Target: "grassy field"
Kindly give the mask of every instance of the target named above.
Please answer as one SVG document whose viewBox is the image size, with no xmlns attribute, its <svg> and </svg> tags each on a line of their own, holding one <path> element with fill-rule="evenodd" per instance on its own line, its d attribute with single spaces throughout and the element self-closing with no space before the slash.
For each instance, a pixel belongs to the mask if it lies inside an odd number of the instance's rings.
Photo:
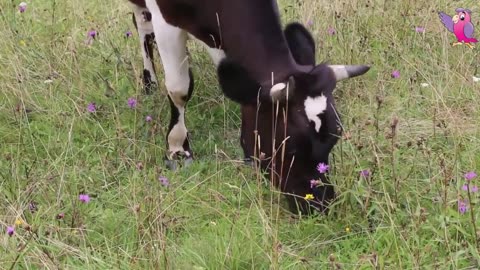
<svg viewBox="0 0 480 270">
<path fill-rule="evenodd" d="M 241 165 L 242 152 L 239 143 L 240 116 L 238 106 L 221 95 L 210 59 L 199 44 L 189 43 L 196 88 L 187 112 L 187 126 L 191 133 L 196 160 L 189 168 L 173 172 L 164 168 L 165 135 L 169 118 L 169 108 L 164 87 L 154 96 L 141 96 L 141 58 L 139 44 L 126 1 L 72 0 L 29 1 L 25 13 L 18 12 L 19 1 L 0 2 L 0 265 L 0 269 L 472 269 L 480 264 L 478 245 L 480 234 L 477 185 L 480 177 L 473 178 L 465 192 L 465 173 L 480 170 L 480 109 L 480 82 L 473 82 L 473 76 L 480 77 L 480 49 L 449 45 L 456 40 L 439 21 L 437 11 L 453 14 L 458 2 L 401 0 L 397 1 L 284 0 L 280 3 L 284 22 L 296 20 L 307 24 L 317 41 L 318 61 L 347 64 L 372 64 L 372 68 L 365 76 L 338 84 L 336 92 L 337 104 L 346 133 L 333 152 L 330 175 L 340 195 L 329 216 L 305 217 L 291 216 L 285 209 L 283 198 L 251 168 Z M 473 22 L 479 29 L 480 13 L 477 0 L 458 3 L 473 10 Z M 98 38 L 86 45 L 87 31 L 98 30 Z M 128 106 L 127 99 L 134 97 L 138 102 L 134 109 Z M 94 101 L 97 111 L 93 114 L 86 109 Z M 369 170 L 370 177 L 360 178 L 360 170 Z M 82 202 L 79 194 L 88 194 L 90 201 Z M 162 80 L 161 67 L 157 61 L 158 76 Z M 129 30 L 135 34 L 131 37 L 124 37 Z M 152 122 L 145 121 L 147 115 L 152 115 Z M 399 77 L 391 77 L 394 71 L 399 71 Z M 164 176 L 170 182 L 159 181 Z"/>
</svg>

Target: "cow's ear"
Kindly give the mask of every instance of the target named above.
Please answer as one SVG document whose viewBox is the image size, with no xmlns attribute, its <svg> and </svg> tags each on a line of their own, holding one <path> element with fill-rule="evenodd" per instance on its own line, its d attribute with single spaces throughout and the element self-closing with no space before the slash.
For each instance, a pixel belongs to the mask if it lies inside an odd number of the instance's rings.
<svg viewBox="0 0 480 270">
<path fill-rule="evenodd" d="M 260 86 L 257 82 L 250 77 L 248 73 L 243 67 L 225 57 L 220 63 L 217 70 L 219 82 L 221 88 L 223 93 L 230 99 L 238 103 L 243 104 L 253 103 L 257 98 L 258 93 Z"/>
<path fill-rule="evenodd" d="M 297 22 L 294 22 L 287 25 L 284 31 L 285 36 L 289 47 L 292 54 L 297 63 L 303 65 L 315 65 L 315 44 L 314 40 L 312 36 L 306 28 L 301 24 Z"/>
</svg>

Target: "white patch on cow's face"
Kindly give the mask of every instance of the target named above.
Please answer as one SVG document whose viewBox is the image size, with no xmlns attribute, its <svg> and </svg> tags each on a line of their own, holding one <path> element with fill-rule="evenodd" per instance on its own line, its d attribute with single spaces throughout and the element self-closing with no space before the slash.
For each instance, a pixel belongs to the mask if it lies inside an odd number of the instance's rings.
<svg viewBox="0 0 480 270">
<path fill-rule="evenodd" d="M 319 116 L 317 115 L 322 113 L 326 110 L 327 106 L 327 98 L 323 95 L 321 95 L 313 98 L 311 97 L 307 97 L 304 102 L 305 112 L 309 121 L 315 122 L 314 123 L 316 132 L 319 132 L 321 125 L 321 120 Z"/>
</svg>

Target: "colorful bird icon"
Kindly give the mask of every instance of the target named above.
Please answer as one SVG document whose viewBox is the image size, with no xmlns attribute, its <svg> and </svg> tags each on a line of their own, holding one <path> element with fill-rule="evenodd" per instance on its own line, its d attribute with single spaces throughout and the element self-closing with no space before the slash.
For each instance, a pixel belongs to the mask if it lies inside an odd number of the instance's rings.
<svg viewBox="0 0 480 270">
<path fill-rule="evenodd" d="M 475 47 L 472 43 L 476 43 L 479 41 L 473 37 L 474 31 L 474 27 L 471 21 L 471 10 L 462 8 L 458 8 L 455 10 L 456 14 L 452 17 L 442 12 L 439 12 L 439 16 L 441 21 L 447 29 L 449 31 L 453 33 L 457 37 L 457 42 L 453 42 L 452 46 L 455 46 L 464 44 L 468 46 L 472 49 Z"/>
</svg>

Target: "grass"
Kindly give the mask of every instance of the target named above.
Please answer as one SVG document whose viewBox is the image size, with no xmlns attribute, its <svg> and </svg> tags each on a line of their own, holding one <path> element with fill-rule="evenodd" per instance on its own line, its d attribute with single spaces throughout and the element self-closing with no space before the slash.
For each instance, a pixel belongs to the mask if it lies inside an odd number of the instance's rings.
<svg viewBox="0 0 480 270">
<path fill-rule="evenodd" d="M 284 209 L 284 200 L 250 168 L 240 165 L 239 127 L 240 119 L 238 106 L 221 95 L 210 60 L 200 44 L 189 43 L 196 88 L 187 112 L 187 126 L 191 132 L 196 160 L 187 170 L 169 171 L 164 168 L 165 136 L 169 118 L 169 109 L 163 86 L 155 96 L 141 96 L 141 59 L 138 37 L 124 38 L 125 31 L 133 30 L 127 1 L 51 1 L 28 1 L 27 12 L 20 14 L 14 1 L 1 1 L 0 79 L 0 268 L 5 269 L 410 269 L 469 269 L 480 264 L 477 241 L 479 230 L 478 193 L 469 194 L 461 189 L 465 183 L 464 172 L 480 170 L 479 84 L 472 81 L 472 76 L 480 76 L 478 48 L 471 50 L 464 46 L 450 47 L 455 38 L 442 27 L 436 12 L 440 10 L 452 15 L 457 6 L 447 1 L 323 1 L 281 1 L 283 21 L 312 21 L 310 28 L 317 42 L 317 60 L 335 63 L 370 64 L 374 67 L 363 77 L 338 84 L 336 92 L 337 104 L 346 133 L 332 154 L 331 178 L 340 194 L 330 216 L 293 217 Z M 463 7 L 473 9 L 473 22 L 477 26 L 480 17 L 474 1 L 462 1 Z M 96 29 L 100 36 L 89 46 L 84 44 L 89 29 Z M 464 215 L 458 211 L 458 199 L 468 199 L 468 210 Z M 126 105 L 129 97 L 138 98 L 138 106 L 132 110 Z M 83 193 L 91 195 L 90 203 L 81 203 L 77 197 Z M 85 109 L 93 101 L 99 110 L 92 114 Z M 168 188 L 157 180 L 161 175 L 171 180 Z M 372 173 L 366 180 L 358 175 L 364 168 Z M 5 233 L 7 226 L 16 227 L 12 237 Z M 390 78 L 393 70 L 400 70 L 400 78 Z M 416 33 L 415 26 L 425 26 L 425 33 Z M 336 35 L 327 35 L 328 26 L 336 29 Z M 157 60 L 158 77 L 162 80 L 161 67 Z M 153 115 L 153 122 L 145 122 L 146 115 Z"/>
</svg>

